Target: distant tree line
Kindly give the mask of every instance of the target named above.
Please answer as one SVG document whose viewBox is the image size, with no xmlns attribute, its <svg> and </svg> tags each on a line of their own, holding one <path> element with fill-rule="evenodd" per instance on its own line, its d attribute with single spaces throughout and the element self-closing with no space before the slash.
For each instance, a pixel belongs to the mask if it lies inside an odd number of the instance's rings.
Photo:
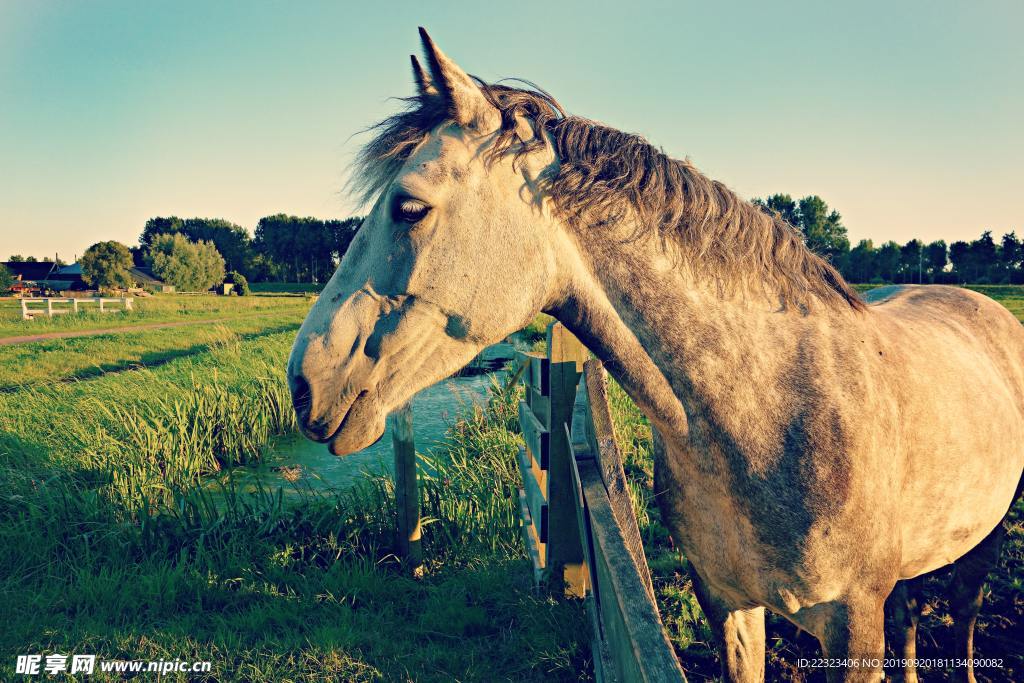
<svg viewBox="0 0 1024 683">
<path fill-rule="evenodd" d="M 997 242 L 989 230 L 973 241 L 956 241 L 948 245 L 943 239 L 927 243 L 914 239 L 902 245 L 890 240 L 876 247 L 872 240 L 864 239 L 851 248 L 846 229 L 838 212 L 830 209 L 824 200 L 814 195 L 795 200 L 788 194 L 776 194 L 764 199 L 756 198 L 753 202 L 767 212 L 778 214 L 801 232 L 808 247 L 830 260 L 850 283 L 871 283 L 1024 284 L 1024 244 L 1013 231 L 1007 233 Z"/>
<path fill-rule="evenodd" d="M 222 281 L 226 272 L 231 280 L 324 283 L 337 268 L 363 219 L 327 220 L 278 214 L 259 219 L 252 237 L 246 229 L 225 219 L 161 217 L 149 218 L 139 238 L 139 245 L 129 250 L 135 266 L 151 266 L 156 275 L 183 289 L 198 287 L 207 281 Z M 859 283 L 935 283 L 1024 284 L 1024 244 L 1013 231 L 1005 234 L 997 241 L 989 230 L 973 241 L 956 241 L 948 245 L 943 239 L 927 243 L 914 239 L 902 245 L 892 240 L 878 246 L 866 238 L 851 247 L 841 215 L 816 194 L 796 200 L 787 194 L 774 194 L 764 199 L 756 198 L 752 201 L 766 212 L 778 214 L 801 232 L 808 247 L 830 260 L 849 281 Z M 109 242 L 103 244 L 97 263 L 112 263 Z M 10 261 L 37 261 L 34 257 L 13 256 Z"/>
<path fill-rule="evenodd" d="M 179 235 L 191 242 L 210 242 L 223 258 L 225 269 L 251 281 L 325 282 L 333 273 L 352 240 L 362 220 L 358 217 L 341 220 L 327 220 L 278 214 L 260 219 L 251 238 L 246 228 L 222 219 L 163 217 L 150 218 L 146 223 L 133 254 L 138 265 L 144 265 L 156 239 L 162 235 Z"/>
</svg>

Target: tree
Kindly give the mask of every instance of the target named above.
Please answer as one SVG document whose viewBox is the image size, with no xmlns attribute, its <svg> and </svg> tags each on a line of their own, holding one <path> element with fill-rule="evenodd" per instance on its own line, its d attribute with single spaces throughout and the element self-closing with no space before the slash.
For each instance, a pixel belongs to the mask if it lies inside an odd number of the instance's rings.
<svg viewBox="0 0 1024 683">
<path fill-rule="evenodd" d="M 149 261 L 155 275 L 182 291 L 205 291 L 215 284 L 224 281 L 224 261 L 212 243 L 204 241 L 192 242 L 179 233 L 158 235 L 154 237 L 148 251 Z"/>
<path fill-rule="evenodd" d="M 970 245 L 964 241 L 956 241 L 949 245 L 949 257 L 957 276 L 959 282 L 969 281 L 971 278 L 969 271 L 971 265 L 970 250 Z"/>
<path fill-rule="evenodd" d="M 231 271 L 226 277 L 228 282 L 231 282 L 234 286 L 233 291 L 240 296 L 247 296 L 251 294 L 251 291 L 247 279 L 240 273 L 236 271 Z"/>
<path fill-rule="evenodd" d="M 250 271 L 254 254 L 252 242 L 248 232 L 241 226 L 219 218 L 194 218 L 182 219 L 175 216 L 169 217 L 157 217 L 148 219 L 139 238 L 140 248 L 143 255 L 150 249 L 154 240 L 158 235 L 171 234 L 180 234 L 192 242 L 208 241 L 212 243 L 223 258 L 227 268 L 247 275 Z"/>
<path fill-rule="evenodd" d="M 1004 268 L 1006 272 L 1006 282 L 1013 284 L 1017 284 L 1024 280 L 1024 272 L 1022 272 L 1024 257 L 1024 245 L 1017 237 L 1014 231 L 1003 235 L 1001 242 L 1000 257 Z"/>
<path fill-rule="evenodd" d="M 841 216 L 836 210 L 831 210 L 821 197 L 815 195 L 802 198 L 798 203 L 799 219 L 798 226 L 804 234 L 807 246 L 817 253 L 827 257 L 834 265 L 840 265 L 849 249 L 849 242 L 846 229 L 841 222 Z"/>
<path fill-rule="evenodd" d="M 5 293 L 12 287 L 15 280 L 14 276 L 6 266 L 0 263 L 0 291 Z"/>
<path fill-rule="evenodd" d="M 921 284 L 923 276 L 923 245 L 918 239 L 912 239 L 900 248 L 901 254 L 901 271 L 904 282 Z"/>
<path fill-rule="evenodd" d="M 895 282 L 899 275 L 901 260 L 901 249 L 899 244 L 894 241 L 888 241 L 882 245 L 877 254 L 878 276 L 887 282 Z"/>
<path fill-rule="evenodd" d="M 21 255 L 11 255 L 8 262 L 37 262 L 36 257 L 32 256 L 25 257 Z"/>
<path fill-rule="evenodd" d="M 870 239 L 861 240 L 850 252 L 848 257 L 844 276 L 853 282 L 868 283 L 878 276 L 877 267 L 876 251 Z"/>
<path fill-rule="evenodd" d="M 776 213 L 787 222 L 795 227 L 799 225 L 800 220 L 797 205 L 790 195 L 786 194 L 774 194 L 763 200 L 756 198 L 752 202 L 771 213 Z"/>
<path fill-rule="evenodd" d="M 83 278 L 89 284 L 100 289 L 128 288 L 135 284 L 129 271 L 133 266 L 132 258 L 128 247 L 116 241 L 106 241 L 94 244 L 85 251 L 80 261 Z"/>
<path fill-rule="evenodd" d="M 936 282 L 944 272 L 948 262 L 948 252 L 946 243 L 942 239 L 931 243 L 926 246 L 924 259 L 928 274 L 931 282 Z"/>
<path fill-rule="evenodd" d="M 997 248 L 990 231 L 984 231 L 980 238 L 971 242 L 968 251 L 967 267 L 971 277 L 966 281 L 974 283 L 986 284 L 991 282 L 994 268 L 998 264 L 997 253 Z"/>
<path fill-rule="evenodd" d="M 281 214 L 261 218 L 255 230 L 254 246 L 260 259 L 254 259 L 254 270 L 264 270 L 268 278 L 298 282 L 324 282 L 329 278 L 345 253 L 361 223 L 361 218 L 324 221 L 309 217 L 303 218 Z"/>
<path fill-rule="evenodd" d="M 846 229 L 841 220 L 841 215 L 835 210 L 830 211 L 826 202 L 819 195 L 810 195 L 795 202 L 789 194 L 774 194 L 764 200 L 755 198 L 753 203 L 769 213 L 776 214 L 801 231 L 808 248 L 830 260 L 834 266 L 843 268 L 850 247 Z"/>
</svg>

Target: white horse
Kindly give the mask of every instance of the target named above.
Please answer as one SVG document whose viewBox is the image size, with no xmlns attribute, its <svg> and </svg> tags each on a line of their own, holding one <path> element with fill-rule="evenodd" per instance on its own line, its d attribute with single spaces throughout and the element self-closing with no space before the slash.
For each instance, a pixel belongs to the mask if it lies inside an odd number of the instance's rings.
<svg viewBox="0 0 1024 683">
<path fill-rule="evenodd" d="M 771 609 L 817 637 L 828 659 L 855 658 L 857 666 L 829 669 L 829 679 L 877 678 L 881 669 L 860 659 L 884 656 L 883 605 L 898 582 L 956 562 L 955 611 L 961 622 L 957 656 L 969 658 L 981 587 L 1024 463 L 1024 329 L 1004 308 L 977 293 L 950 287 L 895 287 L 873 293 L 865 305 L 831 266 L 808 250 L 792 227 L 750 205 L 685 162 L 669 158 L 642 139 L 565 113 L 553 98 L 537 90 L 486 84 L 468 76 L 421 32 L 429 74 L 412 58 L 418 92 L 405 111 L 380 123 L 360 158 L 356 182 L 373 209 L 299 332 L 288 366 L 296 409 L 305 433 L 340 455 L 361 449 L 382 436 L 387 413 L 419 390 L 453 373 L 484 348 L 528 324 L 540 310 L 555 316 L 587 344 L 647 415 L 658 434 L 655 483 L 663 516 L 698 574 L 698 598 L 721 642 L 724 676 L 732 682 L 764 679 L 764 609 Z M 915 617 L 904 584 L 889 603 L 904 623 L 897 654 L 913 658 Z"/>
</svg>

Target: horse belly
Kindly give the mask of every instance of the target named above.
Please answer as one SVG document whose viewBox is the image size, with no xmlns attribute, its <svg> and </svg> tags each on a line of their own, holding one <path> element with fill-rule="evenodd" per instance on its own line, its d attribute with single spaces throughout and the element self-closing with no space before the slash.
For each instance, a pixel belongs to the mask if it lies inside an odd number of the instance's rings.
<svg viewBox="0 0 1024 683">
<path fill-rule="evenodd" d="M 905 477 L 900 504 L 901 512 L 902 547 L 901 578 L 910 578 L 950 564 L 980 543 L 1003 518 L 1012 502 L 1024 467 L 1024 416 L 1014 391 L 982 354 L 977 354 L 968 363 L 948 368 L 945 384 L 930 386 L 931 398 L 917 401 L 916 407 L 905 414 Z"/>
</svg>

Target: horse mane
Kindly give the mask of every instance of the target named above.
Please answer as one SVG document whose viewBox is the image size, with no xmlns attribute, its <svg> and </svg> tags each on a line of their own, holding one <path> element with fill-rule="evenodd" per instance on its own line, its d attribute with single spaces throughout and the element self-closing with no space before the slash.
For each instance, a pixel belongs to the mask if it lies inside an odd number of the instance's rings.
<svg viewBox="0 0 1024 683">
<path fill-rule="evenodd" d="M 677 244 L 690 268 L 711 273 L 728 286 L 739 282 L 774 287 L 783 302 L 806 308 L 814 301 L 862 310 L 866 307 L 859 296 L 829 262 L 806 247 L 800 232 L 774 212 L 770 213 L 740 198 L 722 183 L 705 177 L 687 160 L 673 159 L 638 135 L 626 133 L 585 118 L 568 115 L 550 94 L 528 83 L 522 88 L 476 80 L 488 101 L 501 112 L 501 127 L 489 154 L 492 159 L 511 154 L 517 159 L 545 145 L 543 131 L 552 142 L 559 164 L 550 177 L 541 179 L 562 219 L 594 229 L 623 220 L 629 214 L 636 218 L 636 238 L 652 232 L 666 242 Z M 394 180 L 403 165 L 437 127 L 450 121 L 449 112 L 436 98 L 402 98 L 407 108 L 367 129 L 375 134 L 357 155 L 351 185 L 364 202 L 370 202 Z M 516 131 L 519 118 L 527 120 L 535 133 L 531 141 L 521 141 Z"/>
</svg>

